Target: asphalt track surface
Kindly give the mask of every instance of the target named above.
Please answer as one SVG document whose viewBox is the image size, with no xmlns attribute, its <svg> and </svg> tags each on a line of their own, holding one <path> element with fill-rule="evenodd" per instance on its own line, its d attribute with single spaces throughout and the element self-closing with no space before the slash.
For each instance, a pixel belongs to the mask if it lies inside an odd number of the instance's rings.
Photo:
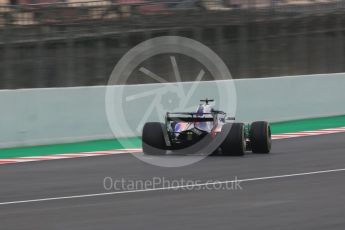
<svg viewBox="0 0 345 230">
<path fill-rule="evenodd" d="M 305 175 L 288 176 L 240 182 L 241 189 L 192 189 L 164 190 L 94 196 L 23 203 L 3 204 L 7 202 L 88 194 L 96 194 L 110 192 L 103 188 L 103 178 L 110 177 L 117 179 L 124 178 L 128 180 L 150 180 L 154 177 L 164 177 L 168 180 L 179 179 L 205 181 L 211 180 L 228 181 L 226 180 L 258 178 L 339 169 L 345 169 L 345 133 L 279 140 L 274 141 L 272 154 L 268 155 L 247 154 L 243 157 L 209 157 L 192 165 L 179 168 L 164 168 L 150 165 L 141 161 L 129 154 L 37 162 L 4 165 L 0 166 L 0 229 L 134 229 L 314 229 L 345 229 L 345 171 L 337 171 Z"/>
</svg>

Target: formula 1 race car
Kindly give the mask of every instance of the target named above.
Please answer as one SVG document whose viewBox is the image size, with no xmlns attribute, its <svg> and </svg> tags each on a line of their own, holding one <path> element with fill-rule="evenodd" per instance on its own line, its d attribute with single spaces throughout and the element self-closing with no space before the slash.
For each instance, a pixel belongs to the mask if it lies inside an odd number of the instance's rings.
<svg viewBox="0 0 345 230">
<path fill-rule="evenodd" d="M 225 112 L 216 110 L 209 103 L 214 100 L 205 99 L 207 100 L 199 100 L 204 103 L 199 105 L 196 112 L 191 112 L 167 113 L 165 119 L 165 124 L 158 122 L 149 122 L 145 124 L 143 128 L 142 139 L 143 153 L 150 155 L 163 155 L 169 153 L 181 153 L 185 154 L 198 153 L 209 154 L 220 153 L 224 155 L 233 155 L 242 156 L 245 152 L 250 150 L 254 153 L 269 153 L 271 149 L 271 132 L 269 123 L 264 121 L 259 121 L 248 124 L 235 122 L 235 117 L 227 117 Z"/>
</svg>

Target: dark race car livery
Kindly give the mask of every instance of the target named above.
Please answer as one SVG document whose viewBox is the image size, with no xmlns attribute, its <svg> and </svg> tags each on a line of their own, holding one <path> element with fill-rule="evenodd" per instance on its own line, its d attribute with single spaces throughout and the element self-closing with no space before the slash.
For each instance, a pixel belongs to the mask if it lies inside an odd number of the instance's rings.
<svg viewBox="0 0 345 230">
<path fill-rule="evenodd" d="M 142 137 L 143 150 L 145 154 L 152 155 L 160 155 L 176 153 L 190 154 L 195 153 L 209 154 L 220 153 L 226 155 L 243 155 L 247 151 L 251 151 L 254 153 L 269 153 L 271 149 L 271 132 L 269 123 L 265 121 L 259 121 L 248 124 L 237 122 L 234 117 L 228 117 L 226 113 L 222 111 L 216 110 L 209 103 L 214 101 L 208 99 L 200 101 L 204 104 L 200 104 L 195 112 L 190 112 L 166 113 L 165 124 L 157 122 L 149 122 L 144 125 Z"/>
</svg>

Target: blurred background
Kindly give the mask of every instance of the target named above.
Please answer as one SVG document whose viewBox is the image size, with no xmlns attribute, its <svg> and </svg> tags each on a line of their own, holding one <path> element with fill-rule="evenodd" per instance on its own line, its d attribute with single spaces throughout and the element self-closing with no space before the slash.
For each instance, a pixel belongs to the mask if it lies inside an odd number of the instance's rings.
<svg viewBox="0 0 345 230">
<path fill-rule="evenodd" d="M 105 85 L 117 61 L 131 48 L 144 40 L 154 37 L 166 35 L 178 35 L 195 39 L 208 46 L 220 56 L 228 66 L 234 79 L 345 72 L 345 0 L 151 0 L 105 0 L 99 1 L 81 0 L 0 0 L 0 89 Z M 193 65 L 188 65 L 188 58 L 181 58 L 187 67 L 182 77 L 184 81 L 193 80 L 196 74 L 188 75 L 188 71 L 193 72 Z M 129 84 L 150 83 L 150 79 L 133 77 Z M 169 82 L 174 80 L 172 70 L 164 68 L 164 76 Z M 159 69 L 162 65 L 157 58 L 149 63 L 153 68 Z"/>
</svg>

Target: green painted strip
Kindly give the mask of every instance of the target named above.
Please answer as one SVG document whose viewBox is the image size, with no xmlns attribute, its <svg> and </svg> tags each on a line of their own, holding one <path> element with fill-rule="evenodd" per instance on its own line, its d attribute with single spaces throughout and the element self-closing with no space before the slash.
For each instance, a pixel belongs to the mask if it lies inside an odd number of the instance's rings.
<svg viewBox="0 0 345 230">
<path fill-rule="evenodd" d="M 123 148 L 119 140 L 97 140 L 95 141 L 91 141 L 74 143 L 64 144 L 48 145 L 28 147 L 10 148 L 4 149 L 0 149 L 0 159 L 9 158 L 19 157 L 34 156 L 40 156 L 57 154 L 68 153 L 73 153 L 93 151 L 97 151 L 113 149 L 119 149 Z M 129 138 L 127 139 L 121 139 L 121 142 L 130 144 L 134 148 L 141 148 L 141 140 L 138 138 Z"/>
<path fill-rule="evenodd" d="M 126 138 L 128 139 L 112 140 L 100 140 L 66 144 L 49 145 L 29 147 L 12 148 L 4 149 L 0 149 L 0 159 L 9 158 L 31 156 L 40 156 L 56 154 L 69 153 L 73 153 L 91 151 L 97 151 L 113 149 L 120 149 L 124 147 L 120 144 L 125 142 L 126 146 L 130 146 L 134 148 L 141 148 L 141 142 L 140 138 Z M 309 119 L 292 121 L 275 123 L 272 124 L 272 133 L 275 134 L 304 131 L 323 129 L 330 128 L 345 127 L 345 115 L 341 116 L 312 119 Z"/>
<path fill-rule="evenodd" d="M 272 133 L 275 134 L 287 133 L 292 132 L 309 131 L 322 129 L 333 128 L 341 127 L 345 127 L 345 115 L 340 116 L 309 119 L 290 121 L 284 122 L 274 123 L 271 125 Z"/>
</svg>

